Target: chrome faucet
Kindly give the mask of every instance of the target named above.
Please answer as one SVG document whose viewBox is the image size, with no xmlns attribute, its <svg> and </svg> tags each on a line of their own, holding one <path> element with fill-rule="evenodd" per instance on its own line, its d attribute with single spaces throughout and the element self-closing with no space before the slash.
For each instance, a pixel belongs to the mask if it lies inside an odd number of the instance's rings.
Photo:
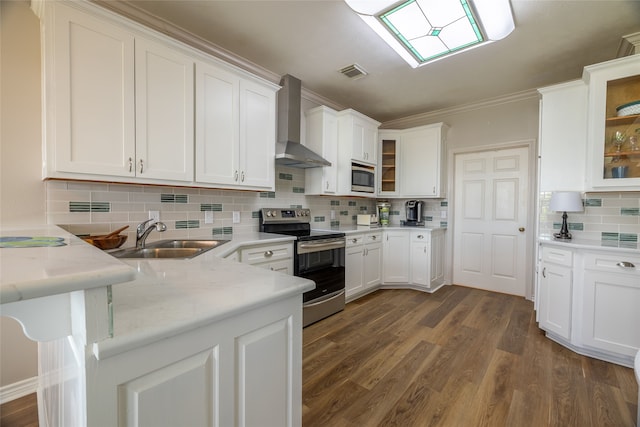
<svg viewBox="0 0 640 427">
<path fill-rule="evenodd" d="M 165 224 L 161 222 L 157 222 L 153 223 L 147 227 L 150 222 L 154 221 L 154 219 L 150 219 L 141 223 L 137 226 L 136 235 L 136 248 L 141 249 L 145 247 L 145 243 L 148 236 L 154 229 L 160 232 L 163 232 L 167 229 Z"/>
</svg>

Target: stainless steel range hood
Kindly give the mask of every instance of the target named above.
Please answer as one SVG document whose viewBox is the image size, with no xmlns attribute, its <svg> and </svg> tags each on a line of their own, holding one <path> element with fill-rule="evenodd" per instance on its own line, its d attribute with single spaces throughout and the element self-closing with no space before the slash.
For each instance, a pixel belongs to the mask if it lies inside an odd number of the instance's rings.
<svg viewBox="0 0 640 427">
<path fill-rule="evenodd" d="M 280 84 L 282 87 L 278 93 L 278 134 L 276 146 L 276 164 L 291 167 L 306 168 L 328 166 L 332 166 L 329 162 L 300 143 L 301 99 L 301 81 L 290 75 L 286 75 L 282 77 Z"/>
</svg>

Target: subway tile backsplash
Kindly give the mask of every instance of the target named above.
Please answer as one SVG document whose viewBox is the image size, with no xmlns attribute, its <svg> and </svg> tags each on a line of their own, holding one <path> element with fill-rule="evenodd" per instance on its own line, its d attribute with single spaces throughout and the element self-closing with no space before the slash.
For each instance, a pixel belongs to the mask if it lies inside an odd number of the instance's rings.
<svg viewBox="0 0 640 427">
<path fill-rule="evenodd" d="M 640 235 L 640 192 L 609 192 L 605 193 L 585 193 L 583 196 L 584 212 L 568 212 L 567 225 L 574 238 L 580 238 L 610 242 L 637 242 Z M 540 213 L 539 230 L 541 234 L 551 234 L 559 231 L 562 223 L 562 212 L 554 212 L 549 210 L 549 203 L 552 192 L 541 192 L 540 197 Z"/>
</svg>

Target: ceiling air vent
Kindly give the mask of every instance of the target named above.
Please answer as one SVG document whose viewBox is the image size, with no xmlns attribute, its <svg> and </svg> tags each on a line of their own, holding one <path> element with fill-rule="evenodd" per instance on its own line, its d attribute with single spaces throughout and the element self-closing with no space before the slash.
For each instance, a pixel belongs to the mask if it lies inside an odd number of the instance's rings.
<svg viewBox="0 0 640 427">
<path fill-rule="evenodd" d="M 362 67 L 357 64 L 352 64 L 341 69 L 340 72 L 341 73 L 346 76 L 352 79 L 360 78 L 365 76 L 368 74 Z"/>
</svg>

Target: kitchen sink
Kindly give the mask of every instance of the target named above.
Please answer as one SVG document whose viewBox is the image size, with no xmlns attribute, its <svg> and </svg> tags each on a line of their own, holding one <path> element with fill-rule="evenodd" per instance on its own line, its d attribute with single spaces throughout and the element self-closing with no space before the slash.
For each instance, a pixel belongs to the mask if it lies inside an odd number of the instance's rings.
<svg viewBox="0 0 640 427">
<path fill-rule="evenodd" d="M 133 258 L 156 259 L 185 259 L 192 258 L 229 241 L 227 240 L 163 240 L 147 244 L 145 248 L 131 248 L 110 252 L 111 255 L 117 258 Z"/>
</svg>

